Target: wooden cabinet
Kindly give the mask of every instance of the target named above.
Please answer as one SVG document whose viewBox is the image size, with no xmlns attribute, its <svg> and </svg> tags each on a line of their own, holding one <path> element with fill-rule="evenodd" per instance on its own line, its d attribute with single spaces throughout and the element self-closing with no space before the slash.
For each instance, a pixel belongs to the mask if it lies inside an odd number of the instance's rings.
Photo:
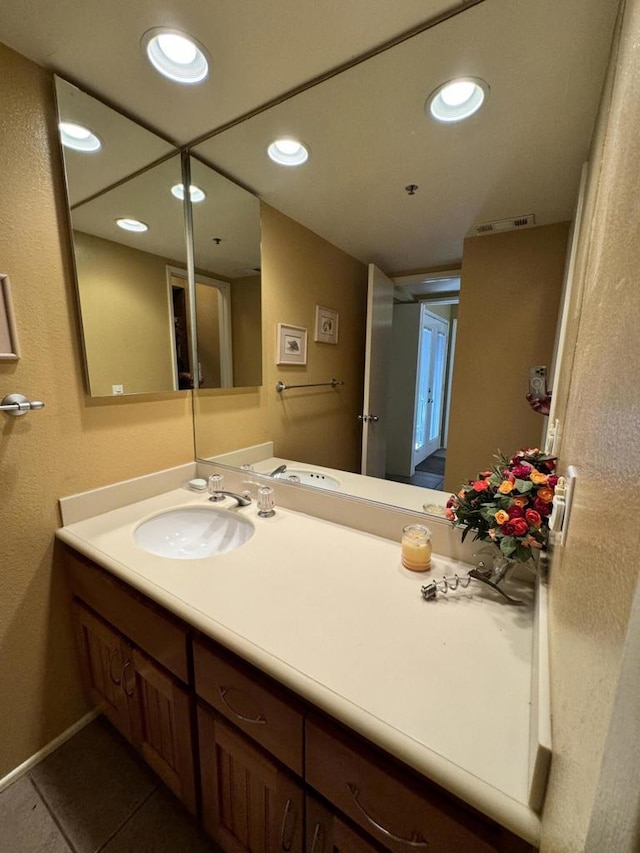
<svg viewBox="0 0 640 853">
<path fill-rule="evenodd" d="M 338 724 L 321 715 L 294 694 L 176 618 L 84 558 L 72 553 L 69 558 L 76 627 L 83 675 L 88 695 L 193 813 L 198 799 L 194 756 L 196 717 L 203 825 L 226 853 L 303 853 L 366 853 L 383 850 L 392 853 L 530 853 L 532 847 Z"/>
<path fill-rule="evenodd" d="M 132 644 L 112 626 L 76 599 L 73 604 L 81 666 L 85 688 L 90 699 L 134 747 L 139 750 L 150 765 L 168 786 L 193 813 L 196 809 L 196 799 L 192 739 L 191 709 L 193 700 L 190 691 Z"/>
<path fill-rule="evenodd" d="M 208 642 L 196 640 L 194 644 L 194 668 L 196 693 L 205 701 L 299 776 L 303 775 L 304 704 L 283 688 L 228 653 Z"/>
<path fill-rule="evenodd" d="M 122 680 L 124 661 L 128 652 L 123 645 L 121 636 L 102 620 L 98 618 L 75 600 L 73 604 L 74 623 L 83 681 L 86 693 L 94 707 L 98 708 L 123 735 L 127 740 L 132 741 L 131 718 L 129 708 L 129 698 L 123 689 Z"/>
<path fill-rule="evenodd" d="M 130 669 L 125 665 L 123 673 L 123 687 L 132 700 L 132 742 L 165 783 L 194 814 L 196 809 L 196 800 L 192 738 L 192 697 L 190 692 L 137 649 L 132 648 L 130 660 Z"/>
<path fill-rule="evenodd" d="M 226 853 L 302 853 L 303 837 L 303 804 L 304 798 L 302 785 L 284 768 L 203 705 L 198 705 L 198 719 L 203 821 L 205 828 Z"/>
<path fill-rule="evenodd" d="M 71 587 L 75 596 L 81 600 L 165 668 L 183 682 L 189 683 L 188 651 L 189 633 L 187 626 L 158 606 L 81 555 L 68 551 L 67 556 Z"/>
<path fill-rule="evenodd" d="M 306 720 L 306 758 L 305 775 L 307 783 L 379 843 L 394 853 L 420 852 L 429 853 L 446 853 L 455 849 L 469 853 L 495 853 L 499 848 L 499 834 L 496 826 L 476 818 L 460 804 L 439 792 L 435 786 L 420 782 L 387 760 L 376 750 L 368 748 L 342 730 L 319 717 Z"/>
<path fill-rule="evenodd" d="M 336 812 L 324 804 L 316 797 L 307 792 L 305 799 L 305 853 L 379 853 L 378 848 L 369 840 L 349 826 Z"/>
</svg>

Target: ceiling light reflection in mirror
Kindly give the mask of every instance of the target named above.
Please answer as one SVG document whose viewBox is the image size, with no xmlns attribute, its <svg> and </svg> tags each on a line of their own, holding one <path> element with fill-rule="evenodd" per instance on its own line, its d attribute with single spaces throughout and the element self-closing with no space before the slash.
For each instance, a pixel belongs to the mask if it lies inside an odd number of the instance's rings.
<svg viewBox="0 0 640 853">
<path fill-rule="evenodd" d="M 181 180 L 180 154 L 176 155 L 76 207 L 72 210 L 73 242 L 89 389 L 92 396 L 109 396 L 117 394 L 163 393 L 189 387 L 192 373 L 189 357 L 187 263 L 182 203 L 171 195 L 171 187 Z"/>
<path fill-rule="evenodd" d="M 553 234 L 556 241 L 555 302 L 551 298 L 539 321 L 551 332 L 545 355 L 530 355 L 550 364 L 568 226 L 574 211 L 583 163 L 587 158 L 605 74 L 618 0 L 542 0 L 534 5 L 523 0 L 488 0 L 481 4 L 196 146 L 199 155 L 254 189 L 264 201 L 364 263 L 373 262 L 391 275 L 462 269 L 460 318 L 465 312 L 465 239 L 476 237 L 476 224 L 534 214 L 536 228 L 527 226 L 518 237 Z M 469 120 L 451 123 L 434 121 L 425 112 L 425 101 L 443 82 L 462 79 L 487 81 L 492 94 Z M 527 409 L 525 367 L 510 389 L 495 397 L 496 382 L 475 380 L 475 387 L 488 390 L 473 414 L 481 431 L 485 412 L 500 409 L 504 425 L 525 407 L 533 443 L 538 443 L 544 422 Z M 314 159 L 302 170 L 275 170 L 262 153 L 270 141 L 289 134 L 312 143 Z M 490 312 L 480 303 L 475 321 L 491 336 L 493 360 L 511 363 L 515 350 L 503 334 L 492 339 Z M 517 317 L 530 284 L 523 280 L 518 287 L 512 282 L 509 310 Z M 491 454 L 504 443 L 504 435 L 492 428 L 490 457 L 476 460 L 478 469 L 491 463 Z M 196 424 L 199 457 L 211 456 L 205 432 Z M 511 235 L 477 237 L 478 244 L 486 249 L 494 241 Z M 307 456 L 294 457 L 300 464 L 313 460 L 318 448 L 310 445 Z M 419 187 L 412 195 L 405 190 L 410 184 Z M 463 365 L 456 361 L 454 371 L 454 378 Z M 523 434 L 517 446 L 529 440 Z"/>
<path fill-rule="evenodd" d="M 171 153 L 174 149 L 172 145 L 84 92 L 68 82 L 56 76 L 55 83 L 59 121 L 64 124 L 71 123 L 87 129 L 102 143 L 99 149 L 88 153 L 83 150 L 74 150 L 66 145 L 63 150 L 69 202 L 71 207 L 89 198 Z"/>
</svg>

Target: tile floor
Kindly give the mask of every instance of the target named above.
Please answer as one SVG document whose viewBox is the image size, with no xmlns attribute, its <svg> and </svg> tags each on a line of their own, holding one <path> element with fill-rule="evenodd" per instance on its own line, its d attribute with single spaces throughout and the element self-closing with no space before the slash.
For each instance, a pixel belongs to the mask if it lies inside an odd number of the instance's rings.
<svg viewBox="0 0 640 853">
<path fill-rule="evenodd" d="M 138 853 L 220 853 L 219 849 L 205 837 L 180 803 L 106 722 L 99 717 L 0 794 L 0 853 Z"/>
</svg>

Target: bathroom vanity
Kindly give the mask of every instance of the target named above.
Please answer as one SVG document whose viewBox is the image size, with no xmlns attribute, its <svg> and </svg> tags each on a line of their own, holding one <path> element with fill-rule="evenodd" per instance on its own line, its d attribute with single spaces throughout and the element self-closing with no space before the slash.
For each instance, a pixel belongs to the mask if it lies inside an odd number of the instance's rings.
<svg viewBox="0 0 640 853">
<path fill-rule="evenodd" d="M 538 843 L 539 817 L 530 803 L 540 796 L 540 779 L 532 783 L 531 696 L 534 616 L 533 587 L 521 585 L 522 608 L 503 606 L 488 592 L 471 587 L 436 602 L 423 602 L 419 591 L 425 577 L 401 568 L 399 543 L 281 508 L 273 519 L 258 519 L 255 506 L 234 509 L 232 499 L 224 505 L 253 523 L 256 532 L 244 545 L 227 553 L 196 560 L 157 557 L 137 547 L 132 534 L 142 521 L 170 508 L 203 506 L 207 497 L 178 488 L 87 517 L 94 499 L 80 501 L 86 517 L 66 524 L 57 534 L 66 544 L 75 620 L 85 684 L 89 696 L 203 824 L 225 851 L 275 851 L 317 853 L 376 850 L 481 852 L 532 850 Z M 464 571 L 465 565 L 435 554 L 432 576 Z"/>
</svg>

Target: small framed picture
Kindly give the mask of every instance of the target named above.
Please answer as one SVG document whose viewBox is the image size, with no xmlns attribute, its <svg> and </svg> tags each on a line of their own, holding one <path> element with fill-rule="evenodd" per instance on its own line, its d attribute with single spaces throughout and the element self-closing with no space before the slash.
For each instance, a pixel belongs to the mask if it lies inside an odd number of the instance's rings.
<svg viewBox="0 0 640 853">
<path fill-rule="evenodd" d="M 338 330 L 339 316 L 336 310 L 326 307 L 316 305 L 315 328 L 315 334 L 314 341 L 332 344 L 338 344 Z"/>
<path fill-rule="evenodd" d="M 20 357 L 15 322 L 12 305 L 11 298 L 9 277 L 7 275 L 0 273 L 0 360 L 16 360 Z"/>
<path fill-rule="evenodd" d="M 277 364 L 306 365 L 307 361 L 307 329 L 282 323 L 277 323 Z"/>
</svg>

